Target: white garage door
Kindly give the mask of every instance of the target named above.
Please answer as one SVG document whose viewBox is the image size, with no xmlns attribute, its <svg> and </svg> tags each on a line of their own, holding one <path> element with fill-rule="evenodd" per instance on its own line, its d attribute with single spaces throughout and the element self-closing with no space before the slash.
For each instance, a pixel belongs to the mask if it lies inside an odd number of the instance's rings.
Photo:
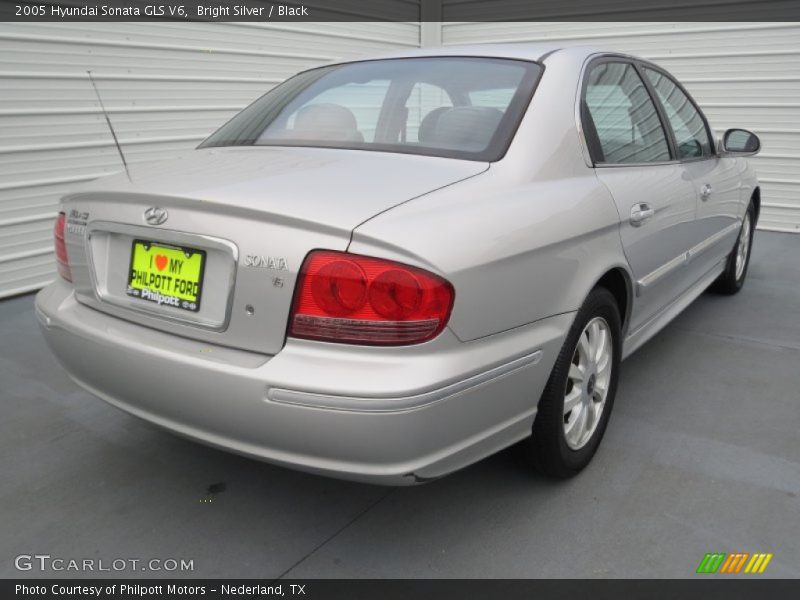
<svg viewBox="0 0 800 600">
<path fill-rule="evenodd" d="M 0 23 L 0 298 L 36 289 L 55 277 L 51 230 L 58 198 L 73 185 L 123 168 L 85 71 L 91 68 L 129 163 L 167 157 L 192 147 L 246 104 L 295 72 L 331 60 L 419 45 L 419 23 L 308 23 L 268 25 L 257 23 L 14 23 Z"/>
<path fill-rule="evenodd" d="M 778 231 L 800 232 L 800 23 L 444 23 L 442 31 L 442 44 L 523 41 L 553 41 L 564 46 L 578 44 L 631 53 L 653 60 L 670 71 L 683 82 L 704 110 L 714 128 L 719 131 L 736 126 L 752 129 L 762 138 L 763 152 L 753 160 L 762 186 L 762 209 L 759 228 Z"/>
</svg>

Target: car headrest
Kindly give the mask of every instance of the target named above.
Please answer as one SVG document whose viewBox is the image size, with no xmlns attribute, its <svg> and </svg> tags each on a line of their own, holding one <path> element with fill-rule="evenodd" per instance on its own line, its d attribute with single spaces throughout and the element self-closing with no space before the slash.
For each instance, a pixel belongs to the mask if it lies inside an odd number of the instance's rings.
<svg viewBox="0 0 800 600">
<path fill-rule="evenodd" d="M 442 114 L 450 110 L 450 107 L 439 107 L 427 113 L 420 123 L 418 131 L 418 141 L 424 143 L 430 143 L 435 135 L 435 128 Z"/>
<path fill-rule="evenodd" d="M 347 108 L 340 105 L 328 103 L 306 105 L 296 113 L 293 130 L 293 137 L 298 137 L 308 139 L 346 141 L 363 141 L 363 136 L 358 130 L 355 115 Z"/>
<path fill-rule="evenodd" d="M 500 110 L 490 107 L 455 107 L 444 110 L 436 119 L 432 134 L 426 142 L 427 145 L 470 151 L 479 151 L 485 149 L 491 140 L 503 115 Z"/>
</svg>

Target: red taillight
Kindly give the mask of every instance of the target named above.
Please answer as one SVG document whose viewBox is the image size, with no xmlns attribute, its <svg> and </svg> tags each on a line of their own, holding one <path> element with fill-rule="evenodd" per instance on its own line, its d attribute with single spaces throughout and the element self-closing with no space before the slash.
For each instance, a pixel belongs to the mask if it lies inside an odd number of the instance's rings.
<svg viewBox="0 0 800 600">
<path fill-rule="evenodd" d="M 453 303 L 454 291 L 450 283 L 438 276 L 418 268 L 386 260 L 332 251 L 314 251 L 307 256 L 300 271 L 289 327 L 289 335 L 307 339 L 375 345 L 400 345 L 424 342 L 438 335 L 447 324 Z"/>
<path fill-rule="evenodd" d="M 69 264 L 64 235 L 66 223 L 65 213 L 59 213 L 54 226 L 54 242 L 58 273 L 63 278 L 68 281 L 72 282 L 71 270 Z"/>
</svg>

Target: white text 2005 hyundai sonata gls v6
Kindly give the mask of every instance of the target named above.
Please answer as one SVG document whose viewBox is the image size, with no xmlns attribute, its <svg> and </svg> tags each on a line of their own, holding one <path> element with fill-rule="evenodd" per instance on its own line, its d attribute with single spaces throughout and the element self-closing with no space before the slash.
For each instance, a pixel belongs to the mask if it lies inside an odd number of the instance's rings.
<svg viewBox="0 0 800 600">
<path fill-rule="evenodd" d="M 187 437 L 273 463 L 339 477 L 394 484 L 415 483 L 442 476 L 525 438 L 529 454 L 543 472 L 562 478 L 576 473 L 590 461 L 609 421 L 621 362 L 710 285 L 732 294 L 743 285 L 761 198 L 754 174 L 743 157 L 759 151 L 759 138 L 744 130 L 730 130 L 718 141 L 700 110 L 680 84 L 661 68 L 628 55 L 527 45 L 490 45 L 419 52 L 321 67 L 298 74 L 254 102 L 186 156 L 100 180 L 66 197 L 54 230 L 60 278 L 37 295 L 37 314 L 52 350 L 77 383 L 115 406 Z"/>
</svg>

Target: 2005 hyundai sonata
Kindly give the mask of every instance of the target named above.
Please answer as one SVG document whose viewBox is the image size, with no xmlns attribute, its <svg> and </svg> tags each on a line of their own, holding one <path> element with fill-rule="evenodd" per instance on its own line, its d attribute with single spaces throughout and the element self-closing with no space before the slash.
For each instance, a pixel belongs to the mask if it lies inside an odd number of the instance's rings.
<svg viewBox="0 0 800 600">
<path fill-rule="evenodd" d="M 50 347 L 76 382 L 113 405 L 189 438 L 274 463 L 338 477 L 406 485 L 442 476 L 519 441 L 542 472 L 563 478 L 579 472 L 595 454 L 611 414 L 621 362 L 712 284 L 725 293 L 738 292 L 744 281 L 761 199 L 756 177 L 744 158 L 761 148 L 756 135 L 736 128 L 717 139 L 697 105 L 679 83 L 660 67 L 630 56 L 578 48 L 562 49 L 532 45 L 479 46 L 414 52 L 319 67 L 294 76 L 250 105 L 186 156 L 99 180 L 66 197 L 54 231 L 60 278 L 37 295 L 37 314 Z"/>
</svg>

